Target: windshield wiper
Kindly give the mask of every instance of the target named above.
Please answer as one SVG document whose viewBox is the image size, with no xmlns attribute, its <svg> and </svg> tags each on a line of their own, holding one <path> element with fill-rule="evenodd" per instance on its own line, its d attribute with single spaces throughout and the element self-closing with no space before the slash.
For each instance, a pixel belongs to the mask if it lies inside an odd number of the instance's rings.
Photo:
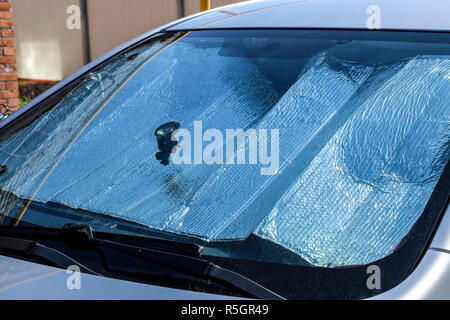
<svg viewBox="0 0 450 320">
<path fill-rule="evenodd" d="M 171 268 L 182 272 L 191 274 L 201 278 L 213 280 L 243 292 L 255 298 L 262 299 L 283 299 L 282 297 L 253 281 L 233 271 L 222 268 L 204 259 L 183 255 L 176 253 L 152 249 L 129 245 L 107 240 L 98 239 L 94 237 L 92 228 L 88 225 L 68 224 L 61 229 L 73 237 L 78 241 L 94 245 L 97 247 L 107 247 Z"/>
<path fill-rule="evenodd" d="M 198 256 L 189 255 L 171 250 L 164 250 L 161 246 L 157 249 L 96 238 L 91 227 L 87 225 L 71 224 L 67 224 L 61 229 L 49 229 L 49 234 L 45 235 L 45 228 L 1 228 L 0 226 L 0 234 L 4 234 L 4 231 L 8 230 L 9 237 L 11 237 L 14 229 L 16 229 L 16 233 L 32 233 L 34 229 L 39 229 L 38 235 L 43 237 L 47 236 L 51 233 L 51 238 L 55 239 L 58 234 L 58 239 L 69 243 L 73 246 L 84 248 L 101 250 L 106 247 L 154 263 L 158 264 L 170 269 L 195 276 L 201 279 L 210 280 L 243 293 L 254 298 L 271 300 L 283 298 L 277 294 L 240 274 L 230 270 L 222 268 L 200 257 L 201 250 L 197 248 Z M 22 243 L 10 241 L 10 238 L 2 238 L 8 241 L 3 241 L 0 236 L 0 249 L 10 250 L 19 249 L 14 251 L 19 251 L 28 254 L 32 252 L 34 256 L 48 261 L 65 268 L 70 265 L 75 264 L 79 265 L 74 260 L 55 250 L 44 246 L 34 241 L 20 240 Z M 40 249 L 38 251 L 30 251 L 31 247 Z M 89 272 L 96 274 L 86 267 L 82 267 Z M 63 256 L 69 259 L 71 260 L 63 260 Z"/>
<path fill-rule="evenodd" d="M 89 273 L 99 275 L 99 274 L 57 250 L 50 248 L 39 243 L 35 241 L 13 238 L 4 237 L 0 236 L 0 250 L 10 251 L 14 253 L 18 253 L 32 258 L 36 258 L 40 260 L 44 260 L 52 265 L 62 269 L 65 269 L 72 265 L 77 265 L 80 269 L 81 272 Z"/>
<path fill-rule="evenodd" d="M 92 231 L 93 235 L 96 239 L 109 240 L 125 244 L 173 252 L 190 256 L 199 257 L 203 249 L 203 247 L 197 244 L 174 241 L 152 237 L 145 236 L 145 237 L 130 235 L 112 233 L 96 232 Z M 38 227 L 22 227 L 0 226 L 0 235 L 8 237 L 21 238 L 31 237 L 34 239 L 41 239 L 50 240 L 52 239 L 59 240 L 68 234 L 67 230 L 70 229 L 71 224 L 68 224 L 61 229 L 56 228 Z M 74 236 L 69 233 L 69 238 Z"/>
</svg>

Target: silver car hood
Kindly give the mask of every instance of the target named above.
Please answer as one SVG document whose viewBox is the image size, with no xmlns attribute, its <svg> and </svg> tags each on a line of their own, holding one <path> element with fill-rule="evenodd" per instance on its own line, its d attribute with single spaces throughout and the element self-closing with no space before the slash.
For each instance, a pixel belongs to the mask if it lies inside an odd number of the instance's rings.
<svg viewBox="0 0 450 320">
<path fill-rule="evenodd" d="M 64 270 L 0 255 L 0 300 L 117 300 L 211 300 L 230 299 L 230 297 L 163 287 L 132 282 L 97 276 L 86 274 L 80 274 L 79 289 L 69 289 L 67 283 L 71 281 L 70 277 L 75 273 L 69 273 Z"/>
</svg>

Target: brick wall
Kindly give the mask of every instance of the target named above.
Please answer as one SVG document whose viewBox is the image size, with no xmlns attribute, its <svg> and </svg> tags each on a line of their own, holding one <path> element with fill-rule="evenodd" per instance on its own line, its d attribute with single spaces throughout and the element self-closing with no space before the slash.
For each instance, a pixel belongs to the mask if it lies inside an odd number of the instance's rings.
<svg viewBox="0 0 450 320">
<path fill-rule="evenodd" d="M 12 15 L 11 0 L 0 0 L 0 112 L 12 113 L 18 109 L 19 105 L 19 97 L 17 71 L 15 53 L 14 39 Z"/>
</svg>

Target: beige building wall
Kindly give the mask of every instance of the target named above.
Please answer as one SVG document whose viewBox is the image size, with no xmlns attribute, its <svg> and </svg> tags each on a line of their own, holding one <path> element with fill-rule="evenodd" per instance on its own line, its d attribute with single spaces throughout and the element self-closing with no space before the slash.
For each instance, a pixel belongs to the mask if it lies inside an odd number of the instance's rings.
<svg viewBox="0 0 450 320">
<path fill-rule="evenodd" d="M 88 0 L 88 11 L 91 46 L 91 57 L 95 58 L 124 42 L 156 27 L 177 19 L 178 13 L 177 0 Z"/>
<path fill-rule="evenodd" d="M 74 72 L 84 64 L 82 45 L 82 35 L 81 30 L 71 30 L 67 28 L 66 21 L 69 15 L 65 12 L 71 4 L 79 5 L 78 0 L 12 0 L 13 15 L 16 47 L 16 51 L 18 74 L 19 78 L 54 80 L 60 80 Z"/>
<path fill-rule="evenodd" d="M 46 80 L 61 80 L 74 72 L 84 65 L 83 48 L 83 36 L 81 30 L 71 30 L 67 28 L 66 22 L 70 15 L 66 12 L 68 7 L 72 5 L 80 5 L 79 0 L 12 0 L 13 14 L 17 50 L 18 70 L 19 78 L 24 78 Z M 154 28 L 178 18 L 178 0 L 87 0 L 91 59 L 96 58 L 124 42 Z M 185 0 L 185 14 L 189 15 L 198 12 L 200 8 L 200 0 Z M 240 2 L 239 0 L 211 0 L 211 8 L 233 3 Z"/>
</svg>

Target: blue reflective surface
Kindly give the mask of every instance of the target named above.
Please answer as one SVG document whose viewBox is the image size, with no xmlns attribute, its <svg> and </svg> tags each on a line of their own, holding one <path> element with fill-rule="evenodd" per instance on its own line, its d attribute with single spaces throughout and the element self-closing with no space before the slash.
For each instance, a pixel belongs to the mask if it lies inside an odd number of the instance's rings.
<svg viewBox="0 0 450 320">
<path fill-rule="evenodd" d="M 1 188 L 22 197 L 42 202 L 55 201 L 74 208 L 84 209 L 137 222 L 155 229 L 197 237 L 207 241 L 221 241 L 243 239 L 253 233 L 290 249 L 315 266 L 332 266 L 368 263 L 392 253 L 420 216 L 448 159 L 450 111 L 450 52 L 446 46 L 362 41 L 342 43 L 333 40 L 271 39 L 265 37 L 230 39 L 196 36 L 194 32 L 174 42 L 179 35 L 134 51 L 138 57 L 114 60 L 95 73 L 50 111 L 21 131 L 0 143 L 0 162 L 8 166 L 8 172 L 0 181 Z M 157 147 L 153 131 L 167 121 L 179 121 L 184 128 L 192 132 L 196 120 L 202 120 L 203 129 L 277 129 L 280 133 L 279 159 L 280 169 L 277 175 L 261 175 L 261 165 L 193 165 L 189 164 L 162 166 L 155 158 Z M 1 194 L 0 205 L 5 212 L 12 208 L 13 196 Z M 386 55 L 371 55 L 375 48 Z"/>
</svg>

